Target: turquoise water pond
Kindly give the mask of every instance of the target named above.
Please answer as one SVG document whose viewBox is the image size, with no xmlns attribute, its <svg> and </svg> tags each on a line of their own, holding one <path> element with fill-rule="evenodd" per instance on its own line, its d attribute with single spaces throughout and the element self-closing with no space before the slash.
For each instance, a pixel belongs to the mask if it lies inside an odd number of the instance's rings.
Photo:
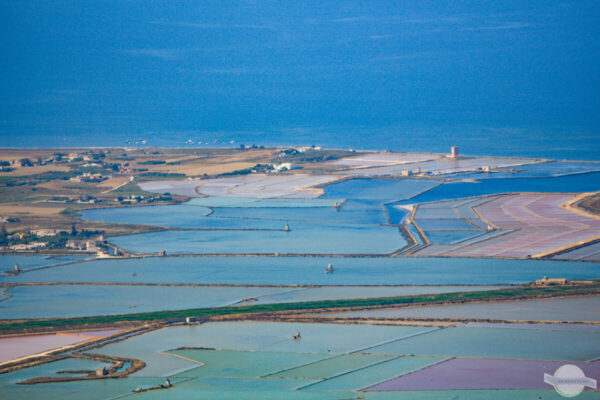
<svg viewBox="0 0 600 400">
<path fill-rule="evenodd" d="M 59 362 L 2 375 L 0 381 L 3 398 L 15 399 L 26 394 L 28 398 L 75 398 L 84 391 L 91 391 L 90 399 L 112 398 L 129 394 L 132 398 L 151 399 L 217 398 L 242 399 L 346 399 L 359 397 L 356 390 L 439 362 L 449 357 L 460 356 L 573 360 L 585 360 L 598 354 L 600 333 L 583 331 L 555 331 L 470 327 L 451 327 L 442 329 L 427 327 L 291 323 L 259 322 L 211 322 L 200 325 L 165 328 L 95 349 L 97 353 L 137 358 L 146 361 L 147 367 L 125 379 L 73 382 L 17 387 L 16 382 L 29 377 L 54 374 L 57 370 L 74 369 L 80 362 Z M 133 388 L 154 386 L 163 382 L 168 376 L 175 385 L 173 389 L 132 394 Z M 509 399 L 500 391 L 476 391 L 481 397 L 468 397 L 475 392 L 469 391 L 467 398 Z M 212 348 L 217 350 L 176 349 L 182 346 Z M 301 341 L 290 338 L 297 331 L 302 333 Z M 546 396 L 553 392 L 535 391 Z M 373 399 L 390 398 L 375 395 Z"/>
<path fill-rule="evenodd" d="M 213 322 L 195 326 L 174 327 L 158 330 L 120 342 L 108 345 L 94 350 L 103 354 L 118 355 L 142 359 L 147 363 L 147 367 L 133 375 L 139 377 L 162 376 L 174 375 L 198 367 L 197 363 L 166 354 L 159 354 L 182 346 L 193 347 L 204 347 L 220 349 L 247 351 L 266 351 L 300 353 L 320 353 L 325 359 L 328 354 L 332 355 L 354 351 L 367 347 L 431 330 L 427 327 L 353 325 L 263 322 Z M 291 336 L 299 330 L 303 336 L 303 340 L 292 340 Z"/>
</svg>

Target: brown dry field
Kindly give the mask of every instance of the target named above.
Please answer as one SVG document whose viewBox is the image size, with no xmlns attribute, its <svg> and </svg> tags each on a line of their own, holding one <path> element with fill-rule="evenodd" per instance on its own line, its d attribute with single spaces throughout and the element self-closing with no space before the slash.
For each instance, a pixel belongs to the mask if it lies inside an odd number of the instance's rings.
<svg viewBox="0 0 600 400">
<path fill-rule="evenodd" d="M 164 157 L 167 154 L 159 154 L 152 157 L 140 157 L 133 162 L 136 168 L 141 168 L 146 169 L 150 172 L 175 173 L 182 173 L 188 176 L 200 176 L 204 174 L 211 175 L 218 175 L 252 167 L 258 162 L 263 162 L 274 154 L 275 150 L 250 150 L 242 152 L 233 151 L 220 155 L 204 155 Z M 142 164 L 143 161 L 162 160 L 166 164 Z M 175 165 L 168 165 L 166 163 L 176 162 L 182 163 Z"/>
<path fill-rule="evenodd" d="M 124 206 L 115 202 L 116 194 L 110 191 L 129 182 L 131 176 L 141 175 L 145 172 L 172 173 L 186 174 L 186 176 L 219 175 L 249 168 L 257 164 L 284 162 L 273 155 L 282 149 L 252 149 L 243 151 L 233 148 L 196 149 L 126 148 L 87 149 L 83 148 L 57 149 L 0 149 L 0 160 L 17 161 L 22 158 L 28 158 L 34 162 L 40 157 L 44 159 L 51 157 L 57 152 L 65 154 L 78 153 L 82 156 L 102 152 L 106 155 L 103 160 L 108 165 L 117 163 L 132 170 L 130 174 L 122 175 L 109 168 L 104 169 L 103 175 L 112 177 L 100 183 L 77 182 L 61 179 L 56 179 L 46 182 L 40 177 L 27 182 L 16 179 L 0 188 L 0 216 L 17 217 L 18 221 L 7 223 L 6 228 L 11 232 L 39 228 L 48 228 L 68 230 L 74 222 L 79 228 L 93 230 L 104 230 L 108 235 L 123 234 L 153 230 L 157 228 L 134 225 L 105 224 L 82 221 L 72 212 L 60 214 L 66 209 L 76 211 L 90 208 Z M 66 172 L 81 169 L 85 161 L 69 163 L 51 164 L 41 166 L 27 167 L 13 166 L 17 169 L 9 173 L 0 173 L 0 177 L 18 177 L 30 175 L 38 175 L 52 171 Z M 82 195 L 92 195 L 103 201 L 99 204 L 55 203 L 44 201 L 55 197 L 75 199 Z M 310 163 L 299 162 L 298 164 L 308 167 L 318 167 L 319 163 Z M 164 161 L 164 164 L 140 164 L 145 161 Z M 173 202 L 180 202 L 186 199 L 176 195 Z M 321 191 L 317 187 L 306 190 Z M 166 163 L 177 163 L 170 166 Z"/>
<path fill-rule="evenodd" d="M 168 165 L 164 164 L 158 165 L 143 165 L 150 172 L 182 173 L 188 176 L 196 176 L 205 174 L 214 175 L 226 173 L 254 166 L 257 163 L 247 162 L 241 162 L 223 163 L 211 164 L 204 162 L 197 162 L 199 163 L 194 163 L 175 165 Z"/>
<path fill-rule="evenodd" d="M 22 167 L 19 165 L 15 165 L 11 166 L 16 170 L 9 172 L 4 172 L 0 173 L 0 176 L 21 176 L 34 175 L 52 171 L 58 171 L 65 172 L 70 170 L 70 167 L 67 165 L 60 165 L 48 164 L 48 165 L 28 167 Z"/>
<path fill-rule="evenodd" d="M 115 176 L 117 177 L 112 177 L 104 181 L 95 184 L 96 187 L 109 189 L 111 190 L 116 188 L 117 187 L 130 181 L 129 177 L 127 176 Z"/>
<path fill-rule="evenodd" d="M 582 208 L 586 211 L 597 215 L 600 214 L 600 193 L 596 193 L 579 202 L 577 205 L 578 206 Z"/>
<path fill-rule="evenodd" d="M 14 160 L 18 160 L 22 158 L 29 158 L 33 160 L 39 157 L 47 157 L 51 156 L 54 152 L 54 150 L 45 150 L 47 151 L 36 149 L 27 150 L 23 149 L 0 149 L 0 160 L 4 160 L 9 161 Z"/>
<path fill-rule="evenodd" d="M 9 203 L 0 205 L 0 214 L 4 215 L 15 216 L 19 217 L 25 215 L 43 216 L 45 217 L 50 216 L 54 216 L 58 214 L 65 209 L 65 206 L 61 204 L 59 205 L 46 205 L 48 204 L 38 206 L 34 205 L 14 204 Z"/>
<path fill-rule="evenodd" d="M 263 159 L 263 160 L 272 156 L 276 151 L 274 150 L 268 150 L 253 150 L 236 153 L 229 154 L 217 158 L 220 158 L 222 162 L 232 162 Z"/>
</svg>

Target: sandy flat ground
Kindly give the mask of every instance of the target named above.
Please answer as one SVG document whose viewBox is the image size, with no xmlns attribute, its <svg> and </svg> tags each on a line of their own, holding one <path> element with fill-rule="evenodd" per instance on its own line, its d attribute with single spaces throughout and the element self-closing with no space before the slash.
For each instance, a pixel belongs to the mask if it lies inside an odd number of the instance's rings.
<svg viewBox="0 0 600 400">
<path fill-rule="evenodd" d="M 468 157 L 456 159 L 448 158 L 442 158 L 433 160 L 421 161 L 413 161 L 401 163 L 390 163 L 379 165 L 370 165 L 354 166 L 350 169 L 346 171 L 339 172 L 350 175 L 376 176 L 381 175 L 399 175 L 405 170 L 428 172 L 434 174 L 444 174 L 469 171 L 477 171 L 484 167 L 497 168 L 512 167 L 535 163 L 534 159 L 499 157 Z"/>
<path fill-rule="evenodd" d="M 249 175 L 203 180 L 196 190 L 200 193 L 207 196 L 230 197 L 273 198 L 281 197 L 292 198 L 310 198 L 319 196 L 323 193 L 322 189 L 311 187 L 313 186 L 335 181 L 340 178 L 334 175 L 308 175 L 304 174 L 282 175 L 253 174 Z"/>
<path fill-rule="evenodd" d="M 333 175 L 319 175 L 297 174 L 283 175 L 253 174 L 210 179 L 199 179 L 179 181 L 162 181 L 144 182 L 139 184 L 143 190 L 158 193 L 167 192 L 194 197 L 203 196 L 228 197 L 271 198 L 312 198 L 317 197 L 323 193 L 323 189 L 313 187 L 313 186 L 335 181 L 340 177 Z"/>
<path fill-rule="evenodd" d="M 381 152 L 377 153 L 371 153 L 354 157 L 343 158 L 330 163 L 334 165 L 344 165 L 356 168 L 362 168 L 395 165 L 433 160 L 440 158 L 440 155 L 435 154 L 413 153 L 392 153 Z"/>
</svg>

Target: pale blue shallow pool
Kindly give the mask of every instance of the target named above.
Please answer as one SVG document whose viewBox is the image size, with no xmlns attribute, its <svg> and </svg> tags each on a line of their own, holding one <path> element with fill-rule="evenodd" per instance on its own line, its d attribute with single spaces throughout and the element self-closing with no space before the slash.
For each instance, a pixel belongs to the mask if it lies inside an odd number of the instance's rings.
<svg viewBox="0 0 600 400">
<path fill-rule="evenodd" d="M 21 270 L 24 270 L 67 263 L 77 262 L 88 257 L 89 256 L 71 255 L 51 256 L 43 255 L 0 255 L 0 273 L 8 270 L 12 271 L 16 263 Z"/>
<path fill-rule="evenodd" d="M 131 259 L 103 259 L 24 273 L 16 276 L 0 276 L 0 282 L 104 282 L 127 283 L 211 283 L 234 284 L 316 284 L 320 285 L 461 284 L 485 284 L 530 282 L 545 275 L 552 277 L 564 277 L 568 279 L 590 279 L 600 277 L 600 264 L 589 262 L 572 262 L 549 260 L 515 260 L 459 258 L 392 258 L 314 257 L 155 257 Z M 333 263 L 335 273 L 325 274 L 328 263 Z"/>
<path fill-rule="evenodd" d="M 111 242 L 120 247 L 131 251 L 143 253 L 156 253 L 160 250 L 165 250 L 170 254 L 271 254 L 275 253 L 310 254 L 388 254 L 403 248 L 407 243 L 395 226 L 324 224 L 298 222 L 290 226 L 291 232 L 283 232 L 283 226 L 278 230 L 262 230 L 250 231 L 228 230 L 182 231 L 165 231 L 123 236 L 111 238 Z"/>
<path fill-rule="evenodd" d="M 496 289 L 500 286 L 395 286 L 373 287 L 358 286 L 286 287 L 275 287 L 203 286 L 197 287 L 179 286 L 83 285 L 50 285 L 46 286 L 18 286 L 7 291 L 12 297 L 0 302 L 0 319 L 37 318 L 48 318 L 135 313 L 169 310 L 289 302 L 358 298 L 401 296 L 428 293 L 440 293 Z"/>
</svg>

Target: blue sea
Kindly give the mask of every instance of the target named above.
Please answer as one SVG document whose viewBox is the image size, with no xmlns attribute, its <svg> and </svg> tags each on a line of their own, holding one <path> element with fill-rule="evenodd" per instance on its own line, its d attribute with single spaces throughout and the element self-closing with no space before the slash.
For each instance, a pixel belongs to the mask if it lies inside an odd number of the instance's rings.
<svg viewBox="0 0 600 400">
<path fill-rule="evenodd" d="M 455 144 L 467 155 L 508 155 L 580 160 L 600 160 L 600 75 L 600 9 L 592 0 L 527 2 L 512 0 L 468 2 L 427 0 L 411 2 L 341 0 L 327 1 L 260 1 L 176 2 L 165 0 L 146 2 L 85 1 L 53 2 L 33 0 L 0 3 L 0 147 L 133 146 L 145 139 L 147 146 L 183 146 L 192 139 L 191 146 L 288 145 L 320 145 L 324 147 L 446 152 Z"/>
</svg>

